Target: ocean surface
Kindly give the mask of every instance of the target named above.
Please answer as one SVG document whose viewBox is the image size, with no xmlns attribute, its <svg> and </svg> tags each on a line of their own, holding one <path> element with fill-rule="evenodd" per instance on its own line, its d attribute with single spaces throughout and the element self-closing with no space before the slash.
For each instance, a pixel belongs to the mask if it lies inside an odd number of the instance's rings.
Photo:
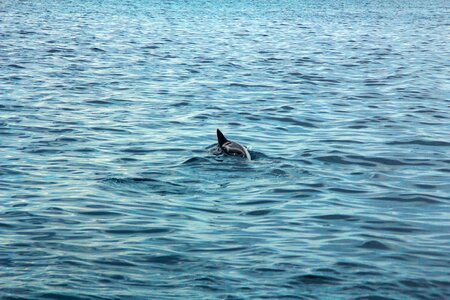
<svg viewBox="0 0 450 300">
<path fill-rule="evenodd" d="M 51 1 L 8 1 L 0 1 L 0 299 L 372 299 L 450 299 L 450 5 L 448 1 L 312 1 Z M 228 138 L 249 147 L 254 160 L 215 155 L 208 150 L 216 141 L 216 128 L 220 128 Z"/>
</svg>

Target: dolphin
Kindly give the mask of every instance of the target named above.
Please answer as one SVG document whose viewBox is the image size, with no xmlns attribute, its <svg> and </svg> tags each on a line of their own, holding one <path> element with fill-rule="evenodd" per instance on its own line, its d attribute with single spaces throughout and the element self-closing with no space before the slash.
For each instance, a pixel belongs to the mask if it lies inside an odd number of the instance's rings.
<svg viewBox="0 0 450 300">
<path fill-rule="evenodd" d="M 218 148 L 224 153 L 228 155 L 235 156 L 239 156 L 245 158 L 246 158 L 251 161 L 251 156 L 249 152 L 246 147 L 242 146 L 236 142 L 230 141 L 226 139 L 222 132 L 218 129 L 217 128 Z"/>
</svg>

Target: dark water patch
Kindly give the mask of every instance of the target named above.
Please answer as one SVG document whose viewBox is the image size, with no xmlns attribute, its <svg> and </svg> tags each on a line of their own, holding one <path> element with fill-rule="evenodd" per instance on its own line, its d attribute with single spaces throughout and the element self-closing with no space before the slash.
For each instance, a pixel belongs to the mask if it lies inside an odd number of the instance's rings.
<svg viewBox="0 0 450 300">
<path fill-rule="evenodd" d="M 94 148 L 84 147 L 82 148 L 77 148 L 72 150 L 75 152 L 86 153 L 97 152 L 98 150 Z"/>
<path fill-rule="evenodd" d="M 211 116 L 213 115 L 207 114 L 200 114 L 193 117 L 195 119 L 203 120 L 207 120 L 213 117 Z"/>
<path fill-rule="evenodd" d="M 107 52 L 103 49 L 98 47 L 93 47 L 89 49 L 93 51 L 95 52 L 99 52 L 102 53 Z"/>
<path fill-rule="evenodd" d="M 95 100 L 89 100 L 84 103 L 96 105 L 108 105 L 113 104 L 109 101 L 107 100 L 103 100 L 97 99 Z"/>
<path fill-rule="evenodd" d="M 336 188 L 329 188 L 330 191 L 339 192 L 339 193 L 352 194 L 358 194 L 367 193 L 367 191 L 354 189 Z"/>
<path fill-rule="evenodd" d="M 64 137 L 59 137 L 54 140 L 56 142 L 66 143 L 71 142 L 86 142 L 89 140 L 87 139 L 76 137 L 66 137 L 62 136 Z"/>
<path fill-rule="evenodd" d="M 267 273 L 281 273 L 285 272 L 285 270 L 273 268 L 264 267 L 262 268 L 256 268 L 255 270 L 256 272 Z"/>
<path fill-rule="evenodd" d="M 93 263 L 103 265 L 111 266 L 128 267 L 134 267 L 138 265 L 122 259 L 100 259 L 98 260 L 93 261 Z"/>
<path fill-rule="evenodd" d="M 372 162 L 379 164 L 388 165 L 407 165 L 407 163 L 395 159 L 391 159 L 380 157 L 368 157 L 356 155 L 348 155 L 347 158 Z"/>
<path fill-rule="evenodd" d="M 190 252 L 225 252 L 223 253 L 230 252 L 240 252 L 249 248 L 245 247 L 222 247 L 220 248 L 198 248 L 190 250 Z"/>
<path fill-rule="evenodd" d="M 340 164 L 349 165 L 353 164 L 363 166 L 375 167 L 377 165 L 375 164 L 366 162 L 356 161 L 352 161 L 348 160 L 343 157 L 335 155 L 326 155 L 328 156 L 323 156 L 315 157 L 315 159 L 323 162 L 330 163 Z"/>
<path fill-rule="evenodd" d="M 363 296 L 354 298 L 356 300 L 395 300 L 396 298 L 387 297 L 383 296 L 375 295 L 367 295 Z"/>
<path fill-rule="evenodd" d="M 246 206 L 261 205 L 277 203 L 277 201 L 275 200 L 268 200 L 262 199 L 260 200 L 254 200 L 242 202 L 237 202 L 236 205 Z"/>
<path fill-rule="evenodd" d="M 232 87 L 249 88 L 272 88 L 271 86 L 265 85 L 256 84 L 246 83 L 230 83 L 229 86 Z"/>
<path fill-rule="evenodd" d="M 191 260 L 181 255 L 173 254 L 171 255 L 162 255 L 148 256 L 144 256 L 139 259 L 139 261 L 147 263 L 161 264 L 166 265 L 177 265 L 191 262 Z"/>
<path fill-rule="evenodd" d="M 13 224 L 3 223 L 4 222 L 0 223 L 0 228 L 6 229 L 10 229 L 15 227 Z"/>
<path fill-rule="evenodd" d="M 280 193 L 281 194 L 289 194 L 301 191 L 305 191 L 302 189 L 298 189 L 282 188 L 276 188 L 271 191 L 271 192 L 276 194 Z M 314 191 L 316 191 L 317 190 L 312 190 Z M 310 191 L 312 191 L 311 190 L 307 190 Z"/>
<path fill-rule="evenodd" d="M 312 299 L 316 300 L 319 298 L 310 296 L 308 297 L 304 296 L 300 296 L 292 294 L 284 294 L 277 297 L 278 299 L 291 300 L 303 300 Z M 261 299 L 272 299 L 273 296 L 267 295 L 263 295 L 262 294 Z"/>
<path fill-rule="evenodd" d="M 117 217 L 123 215 L 120 213 L 110 211 L 100 210 L 88 210 L 86 211 L 79 211 L 78 213 L 82 215 L 100 217 Z"/>
<path fill-rule="evenodd" d="M 364 225 L 363 227 L 371 230 L 388 231 L 404 233 L 414 233 L 419 232 L 422 230 L 421 229 L 414 226 L 413 226 L 404 220 L 400 220 L 390 221 L 381 219 L 379 220 L 369 220 L 365 221 L 365 223 L 370 225 Z"/>
<path fill-rule="evenodd" d="M 71 295 L 60 293 L 44 293 L 40 295 L 41 298 L 46 299 L 65 300 L 80 300 L 85 299 L 82 297 Z"/>
<path fill-rule="evenodd" d="M 198 157 L 193 157 L 188 159 L 181 164 L 186 165 L 194 165 L 209 164 L 210 162 L 210 160 L 206 158 Z"/>
<path fill-rule="evenodd" d="M 429 184 L 414 184 L 414 186 L 415 186 L 422 189 L 433 189 L 437 187 L 437 186 Z"/>
<path fill-rule="evenodd" d="M 434 287 L 434 285 L 430 282 L 428 280 L 422 279 L 407 279 L 399 281 L 399 283 L 407 287 L 414 288 L 425 288 L 429 289 Z"/>
<path fill-rule="evenodd" d="M 141 48 L 146 49 L 156 49 L 160 48 L 160 46 L 156 44 L 151 44 L 153 45 L 147 45 Z"/>
<path fill-rule="evenodd" d="M 118 158 L 114 161 L 118 163 L 131 162 L 136 162 L 141 161 L 137 158 L 129 157 L 121 157 L 123 158 Z"/>
<path fill-rule="evenodd" d="M 133 183 L 148 183 L 146 182 L 153 183 L 159 183 L 177 186 L 181 186 L 177 184 L 169 183 L 165 182 L 150 178 L 143 178 L 137 177 L 135 178 L 112 178 L 104 179 L 104 181 L 109 182 L 122 184 Z"/>
<path fill-rule="evenodd" d="M 418 145 L 429 146 L 446 147 L 450 146 L 450 142 L 433 140 L 412 140 L 408 141 L 396 141 L 386 142 L 387 145 Z"/>
<path fill-rule="evenodd" d="M 315 74 L 305 74 L 298 72 L 293 72 L 289 73 L 290 76 L 297 77 L 304 80 L 305 80 L 309 83 L 314 83 L 321 82 L 331 84 L 335 84 L 339 83 L 339 81 L 334 79 L 328 78 Z"/>
<path fill-rule="evenodd" d="M 132 226 L 125 226 L 127 227 L 119 228 L 114 228 L 105 230 L 106 233 L 121 235 L 127 235 L 154 234 L 163 234 L 170 233 L 174 231 L 174 229 L 170 228 L 153 228 L 155 227 L 149 228 L 143 227 L 139 228 Z"/>
<path fill-rule="evenodd" d="M 13 175 L 25 175 L 28 173 L 26 172 L 21 171 L 17 170 L 12 169 L 14 168 L 10 168 L 2 167 L 0 166 L 0 176 Z"/>
<path fill-rule="evenodd" d="M 65 292 L 67 293 L 62 292 L 58 293 L 54 292 L 56 293 L 42 293 L 38 295 L 39 299 L 45 299 L 66 300 L 73 300 L 92 299 L 96 299 L 103 300 L 107 299 L 107 298 L 96 295 L 89 294 L 83 293 L 78 293 L 77 296 L 73 295 L 70 293 Z"/>
<path fill-rule="evenodd" d="M 328 143 L 332 144 L 336 143 L 349 144 L 364 144 L 364 142 L 359 141 L 355 140 L 351 140 L 343 139 L 342 140 L 338 139 L 324 139 L 319 141 L 322 143 Z"/>
<path fill-rule="evenodd" d="M 381 272 L 375 271 L 358 271 L 354 273 L 356 274 L 354 275 L 359 276 L 363 276 L 369 278 L 374 277 L 381 276 L 385 275 Z M 363 286 L 362 288 L 366 290 L 369 290 L 374 291 L 377 289 L 371 287 Z"/>
<path fill-rule="evenodd" d="M 250 216 L 262 216 L 270 214 L 274 211 L 273 210 L 263 209 L 261 210 L 257 210 L 251 211 L 244 213 L 245 215 Z"/>
<path fill-rule="evenodd" d="M 120 152 L 126 153 L 130 153 L 134 155 L 142 155 L 146 154 L 150 152 L 149 149 L 143 148 L 132 147 L 130 148 L 121 149 Z"/>
<path fill-rule="evenodd" d="M 131 132 L 127 130 L 113 127 L 92 127 L 91 130 L 95 131 L 106 132 L 110 132 L 120 134 L 131 134 Z"/>
<path fill-rule="evenodd" d="M 430 279 L 430 282 L 433 286 L 438 287 L 450 288 L 450 281 L 448 280 L 444 280 Z"/>
<path fill-rule="evenodd" d="M 193 190 L 182 185 L 170 182 L 158 180 L 150 178 L 142 178 L 138 177 L 134 178 L 107 178 L 100 181 L 106 184 L 104 188 L 108 190 L 112 189 L 117 192 L 122 194 L 126 194 L 128 192 L 132 192 L 140 194 L 157 194 L 163 196 L 167 195 L 171 195 L 184 194 L 188 190 L 192 191 Z"/>
<path fill-rule="evenodd" d="M 258 116 L 247 116 L 245 117 L 247 120 L 254 121 L 261 121 L 262 118 Z"/>
<path fill-rule="evenodd" d="M 17 64 L 9 64 L 6 66 L 11 68 L 18 69 L 25 69 L 25 67 L 21 65 Z"/>
<path fill-rule="evenodd" d="M 312 217 L 315 218 L 325 220 L 335 220 L 352 221 L 357 221 L 360 219 L 358 218 L 350 215 L 338 214 L 329 214 L 325 215 L 321 215 Z"/>
<path fill-rule="evenodd" d="M 359 247 L 367 249 L 380 250 L 389 250 L 390 248 L 386 245 L 385 244 L 380 242 L 376 240 L 373 240 L 365 242 Z"/>
<path fill-rule="evenodd" d="M 180 102 L 175 103 L 170 106 L 177 107 L 182 107 L 191 105 L 189 103 L 189 102 L 184 101 L 180 101 Z"/>
<path fill-rule="evenodd" d="M 338 278 L 329 276 L 310 274 L 306 274 L 308 275 L 302 275 L 293 277 L 290 281 L 290 284 L 297 284 L 316 285 L 332 285 L 337 284 L 342 281 Z"/>
<path fill-rule="evenodd" d="M 347 261 L 343 262 L 338 262 L 334 265 L 336 265 L 336 267 L 341 268 L 353 270 L 358 269 L 358 270 L 363 269 L 375 269 L 377 268 L 372 265 L 356 262 Z"/>
<path fill-rule="evenodd" d="M 57 53 L 76 52 L 75 51 L 75 50 L 70 48 L 62 47 L 56 47 L 52 48 L 48 50 L 47 51 L 47 52 L 52 54 Z"/>
<path fill-rule="evenodd" d="M 288 173 L 287 172 L 281 169 L 273 169 L 269 172 L 272 172 L 270 173 L 276 176 L 284 176 Z"/>
<path fill-rule="evenodd" d="M 412 203 L 433 204 L 440 204 L 442 200 L 446 200 L 446 198 L 435 196 L 420 194 L 400 194 L 396 195 L 388 196 L 376 197 L 372 197 L 371 199 L 379 201 L 390 201 L 397 202 Z"/>
<path fill-rule="evenodd" d="M 298 120 L 290 117 L 277 117 L 267 116 L 266 118 L 271 120 L 278 121 L 283 123 L 287 123 L 292 125 L 310 128 L 316 128 L 318 127 L 314 124 L 309 122 L 303 121 Z"/>
<path fill-rule="evenodd" d="M 54 143 L 50 142 L 49 141 L 50 147 L 45 146 L 41 145 L 31 145 L 25 148 L 21 149 L 19 149 L 26 153 L 43 155 L 50 155 L 61 154 L 65 152 L 63 149 L 63 145 L 67 143 L 55 142 Z"/>
<path fill-rule="evenodd" d="M 368 126 L 364 125 L 351 125 L 346 128 L 355 129 L 364 129 L 369 128 Z"/>
<path fill-rule="evenodd" d="M 345 160 L 339 156 L 334 155 L 330 155 L 328 156 L 323 156 L 314 158 L 318 160 L 320 160 L 318 161 L 333 163 L 346 164 L 350 164 L 351 162 Z"/>
<path fill-rule="evenodd" d="M 208 213 L 215 214 L 227 214 L 228 212 L 223 210 L 215 209 L 204 208 L 198 207 L 186 207 L 187 209 L 197 211 Z"/>
<path fill-rule="evenodd" d="M 304 198 L 315 197 L 316 195 L 317 190 L 311 189 L 302 189 L 298 192 L 292 195 L 292 198 Z"/>
</svg>

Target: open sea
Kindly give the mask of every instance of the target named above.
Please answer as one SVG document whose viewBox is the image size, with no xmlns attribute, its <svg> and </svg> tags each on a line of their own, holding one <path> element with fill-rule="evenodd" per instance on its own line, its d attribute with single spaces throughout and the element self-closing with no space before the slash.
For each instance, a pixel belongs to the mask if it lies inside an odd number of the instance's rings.
<svg viewBox="0 0 450 300">
<path fill-rule="evenodd" d="M 71 0 L 23 1 L 0 1 L 0 300 L 156 299 L 450 299 L 450 1 L 388 0 L 172 1 Z M 209 150 L 216 142 L 217 127 L 230 139 L 249 147 L 253 160 L 215 155 Z"/>
</svg>

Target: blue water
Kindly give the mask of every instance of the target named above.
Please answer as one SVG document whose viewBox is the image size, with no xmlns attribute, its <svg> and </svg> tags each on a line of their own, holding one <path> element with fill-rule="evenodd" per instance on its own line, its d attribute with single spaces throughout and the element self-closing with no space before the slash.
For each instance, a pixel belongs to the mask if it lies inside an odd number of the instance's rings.
<svg viewBox="0 0 450 300">
<path fill-rule="evenodd" d="M 450 295 L 450 82 L 449 1 L 113 1 L 6 1 L 0 2 L 0 299 L 449 299 Z M 251 162 L 239 158 L 216 156 L 207 149 L 216 142 L 215 129 L 220 128 L 228 138 L 248 146 L 254 158 Z"/>
</svg>

